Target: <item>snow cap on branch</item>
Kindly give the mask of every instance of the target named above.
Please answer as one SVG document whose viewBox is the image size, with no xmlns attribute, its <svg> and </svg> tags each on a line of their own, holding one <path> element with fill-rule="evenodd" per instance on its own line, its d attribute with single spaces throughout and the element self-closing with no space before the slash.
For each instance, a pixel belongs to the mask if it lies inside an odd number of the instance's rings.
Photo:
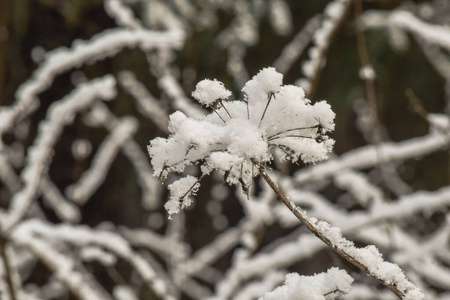
<svg viewBox="0 0 450 300">
<path fill-rule="evenodd" d="M 216 100 L 221 99 L 226 99 L 231 96 L 231 92 L 224 87 L 223 83 L 214 79 L 215 80 L 204 79 L 197 84 L 195 91 L 191 94 L 197 101 L 203 105 L 207 106 L 213 104 Z"/>
<path fill-rule="evenodd" d="M 170 192 L 170 198 L 168 202 L 164 206 L 170 215 L 178 213 L 182 209 L 189 207 L 192 203 L 192 196 L 196 195 L 196 191 L 197 192 L 200 185 L 197 178 L 192 176 L 187 176 L 172 183 L 168 188 Z"/>
<path fill-rule="evenodd" d="M 250 89 L 254 89 L 252 87 L 252 83 L 257 83 L 259 88 L 261 88 L 263 92 L 267 93 L 274 92 L 279 92 L 280 88 L 282 84 L 283 75 L 277 72 L 274 67 L 270 67 L 262 70 L 256 75 L 243 87 L 242 91 L 246 93 L 249 92 L 251 93 Z"/>
</svg>

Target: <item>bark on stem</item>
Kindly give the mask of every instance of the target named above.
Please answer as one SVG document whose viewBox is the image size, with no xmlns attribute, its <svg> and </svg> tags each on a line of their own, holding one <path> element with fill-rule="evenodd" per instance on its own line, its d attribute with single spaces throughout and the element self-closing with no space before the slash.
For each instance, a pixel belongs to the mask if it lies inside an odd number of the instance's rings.
<svg viewBox="0 0 450 300">
<path fill-rule="evenodd" d="M 331 241 L 313 226 L 305 216 L 294 203 L 286 198 L 279 188 L 272 180 L 268 175 L 264 166 L 254 159 L 251 159 L 252 163 L 257 166 L 259 172 L 262 177 L 272 189 L 281 200 L 298 219 L 316 236 L 321 240 L 334 251 L 353 265 L 363 271 L 368 275 L 374 278 L 383 285 L 390 289 L 394 293 L 400 298 L 404 298 L 405 295 L 393 285 L 371 275 L 371 274 L 367 267 L 358 261 L 353 257 L 343 250 L 333 245 Z"/>
</svg>

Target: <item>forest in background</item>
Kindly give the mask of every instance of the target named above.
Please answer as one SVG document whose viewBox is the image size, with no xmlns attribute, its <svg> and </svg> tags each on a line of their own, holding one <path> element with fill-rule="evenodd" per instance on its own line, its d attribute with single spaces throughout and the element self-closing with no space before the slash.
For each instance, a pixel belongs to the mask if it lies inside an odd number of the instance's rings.
<svg viewBox="0 0 450 300">
<path fill-rule="evenodd" d="M 0 2 L 0 128 L 2 143 L 0 162 L 0 218 L 6 220 L 15 213 L 13 202 L 25 191 L 30 191 L 26 206 L 9 230 L 7 221 L 2 221 L 2 248 L 11 262 L 12 276 L 2 267 L 2 289 L 5 294 L 11 277 L 18 292 L 17 299 L 84 299 L 41 253 L 13 234 L 23 226 L 23 232 L 37 219 L 44 222 L 46 233 L 27 233 L 75 263 L 74 270 L 104 299 L 163 299 L 168 295 L 181 299 L 220 298 L 229 299 L 256 299 L 283 282 L 285 273 L 292 272 L 307 275 L 323 272 L 334 266 L 347 270 L 355 279 L 354 289 L 342 299 L 396 299 L 394 295 L 329 250 L 314 244 L 312 253 L 306 253 L 309 232 L 301 224 L 290 219 L 260 178 L 255 179 L 248 201 L 241 189 L 223 185 L 223 175 L 216 174 L 205 179 L 192 208 L 168 221 L 164 205 L 168 197 L 167 186 L 152 176 L 147 146 L 154 137 L 167 137 L 167 118 L 176 110 L 190 111 L 196 105 L 191 94 L 199 80 L 218 78 L 233 94 L 232 99 L 242 99 L 242 86 L 263 68 L 273 66 L 284 75 L 283 83 L 303 86 L 311 102 L 326 99 L 336 114 L 336 127 L 331 136 L 336 142 L 330 161 L 313 164 L 277 162 L 270 166 L 282 189 L 311 215 L 340 227 L 346 236 L 360 246 L 375 244 L 387 260 L 398 264 L 409 278 L 425 292 L 427 299 L 448 299 L 450 287 L 450 226 L 448 219 L 450 196 L 449 114 L 450 110 L 450 2 L 442 0 L 429 1 L 291 1 L 149 0 L 67 1 L 45 0 L 7 0 Z M 108 74 L 115 80 L 116 95 L 100 90 L 83 109 L 68 112 L 46 153 L 32 150 L 45 143 L 43 126 L 51 117 L 51 108 L 80 86 Z M 106 36 L 117 28 L 168 33 L 167 37 L 154 40 L 149 36 L 135 43 L 123 37 L 123 45 L 99 43 L 95 54 L 52 61 L 53 50 L 63 46 L 76 55 L 76 46 L 89 45 L 97 37 Z M 166 296 L 154 291 L 155 278 L 145 278 L 128 256 L 121 256 L 94 238 L 103 231 L 116 234 L 159 275 L 170 291 Z M 325 13 L 331 2 L 343 2 L 346 8 L 332 26 L 318 57 L 311 57 L 315 36 L 329 16 Z M 69 233 L 88 228 L 93 240 L 66 240 L 59 231 L 65 228 Z M 397 22 L 390 16 L 403 11 L 410 13 L 421 25 Z M 265 203 L 273 216 L 266 217 L 250 213 L 256 203 Z M 4 118 L 22 97 L 27 107 L 9 119 Z M 31 97 L 21 96 L 20 91 L 35 80 L 40 82 Z M 39 176 L 39 182 L 30 184 L 25 177 L 27 168 Z M 295 255 L 280 250 L 294 245 L 304 253 Z M 37 80 L 36 72 L 47 68 L 52 70 Z M 95 99 L 103 97 L 115 99 L 104 103 Z M 361 218 L 367 218 L 358 228 L 353 227 Z M 126 296 L 114 289 L 125 286 Z M 319 67 L 307 70 L 308 61 Z M 383 208 L 374 212 L 374 203 Z M 251 265 L 255 270 L 241 271 Z M 114 261 L 101 261 L 106 256 Z"/>
</svg>

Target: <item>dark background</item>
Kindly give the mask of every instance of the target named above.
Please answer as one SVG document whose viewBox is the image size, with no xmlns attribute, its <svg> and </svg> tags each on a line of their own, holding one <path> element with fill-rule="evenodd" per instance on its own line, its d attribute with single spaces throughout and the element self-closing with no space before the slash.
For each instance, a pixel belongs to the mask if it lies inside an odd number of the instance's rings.
<svg viewBox="0 0 450 300">
<path fill-rule="evenodd" d="M 0 106 L 12 105 L 16 89 L 32 75 L 37 65 L 30 57 L 33 50 L 37 45 L 48 51 L 62 46 L 69 47 L 76 38 L 86 40 L 105 29 L 116 27 L 114 21 L 105 13 L 102 0 L 63 1 L 59 0 L 0 0 Z M 413 110 L 405 91 L 412 90 L 426 111 L 440 113 L 445 109 L 445 82 L 432 67 L 411 35 L 408 48 L 403 51 L 394 50 L 389 44 L 387 34 L 382 30 L 365 32 L 369 57 L 377 75 L 375 83 L 379 118 L 386 131 L 385 140 L 399 141 L 426 134 L 429 124 Z M 312 100 L 326 99 L 336 113 L 336 129 L 332 136 L 336 141 L 335 151 L 338 155 L 367 144 L 355 124 L 356 116 L 352 106 L 357 98 L 365 98 L 364 82 L 358 76 L 360 64 L 354 27 L 353 8 L 331 43 L 323 72 Z M 132 165 L 119 153 L 112 166 L 106 180 L 83 209 L 83 224 L 94 226 L 106 221 L 134 228 L 146 227 L 150 212 L 141 208 L 140 191 Z M 232 78 L 226 71 L 227 53 L 215 44 L 215 38 L 233 19 L 232 11 L 218 11 L 218 23 L 212 28 L 191 30 L 184 47 L 178 52 L 174 64 L 181 70 L 188 67 L 196 71 L 195 79 L 181 81 L 187 96 L 191 93 L 198 81 L 204 78 L 217 78 L 233 91 L 235 97 L 239 97 L 240 87 L 234 85 Z M 78 117 L 74 124 L 66 128 L 56 147 L 49 175 L 61 190 L 79 179 L 82 173 L 88 168 L 98 146 L 107 135 L 106 130 L 89 128 Z M 273 63 L 283 48 L 303 26 L 309 18 L 322 11 L 328 1 L 307 0 L 303 1 L 288 1 L 293 17 L 294 29 L 284 37 L 276 34 L 265 17 L 260 24 L 260 41 L 248 49 L 244 62 L 250 76 Z M 123 70 L 131 70 L 162 103 L 171 112 L 169 101 L 157 87 L 155 78 L 149 72 L 144 54 L 140 50 L 126 49 L 117 55 L 91 65 L 84 65 L 79 69 L 90 79 L 109 73 L 116 75 Z M 450 183 L 449 155 L 447 151 L 440 151 L 419 159 L 407 160 L 400 170 L 400 175 L 415 190 L 434 190 Z M 209 242 L 217 233 L 211 226 L 203 204 L 210 196 L 208 182 L 213 179 L 206 179 L 197 198 L 197 205 L 187 213 L 186 237 L 194 251 Z M 152 138 L 165 135 L 157 127 L 139 114 L 132 103 L 131 97 L 119 87 L 119 97 L 108 105 L 117 116 L 133 115 L 140 120 L 140 129 L 134 139 L 145 149 Z M 50 88 L 40 95 L 40 108 L 32 117 L 31 131 L 24 143 L 29 146 L 35 138 L 38 122 L 45 118 L 46 111 L 50 104 L 60 99 L 75 87 L 70 81 L 71 72 L 57 77 Z M 291 268 L 306 274 L 322 271 L 330 265 L 336 265 L 336 257 L 327 250 L 310 261 Z M 70 152 L 72 141 L 80 138 L 89 139 L 93 145 L 92 154 L 83 161 L 74 160 Z M 231 192 L 223 207 L 230 225 L 235 225 L 243 215 L 242 209 Z M 405 3 L 401 1 L 364 1 L 364 10 L 371 9 L 392 10 Z M 308 56 L 304 53 L 284 77 L 284 84 L 293 84 L 301 75 L 301 62 Z M 268 228 L 261 242 L 261 247 L 273 238 L 290 232 L 277 228 Z M 111 286 L 114 281 L 95 264 L 91 267 L 97 278 L 107 286 Z M 43 267 L 36 270 L 30 281 L 43 282 L 49 272 Z M 2 207 L 7 208 L 9 195 L 4 192 L 0 198 Z M 49 220 L 58 223 L 58 218 L 49 210 L 44 210 Z M 217 263 L 225 269 L 230 265 L 226 257 Z M 142 299 L 152 299 L 148 291 L 142 291 Z M 130 273 L 119 265 L 119 269 L 125 278 Z M 331 187 L 328 192 L 335 195 L 341 192 Z M 436 218 L 441 219 L 444 213 L 437 213 Z M 298 167 L 292 166 L 290 172 L 295 171 Z M 158 230 L 164 233 L 165 225 Z M 6 135 L 5 142 L 11 142 Z M 421 4 L 427 1 L 414 1 Z M 140 15 L 138 7 L 135 12 Z"/>
</svg>

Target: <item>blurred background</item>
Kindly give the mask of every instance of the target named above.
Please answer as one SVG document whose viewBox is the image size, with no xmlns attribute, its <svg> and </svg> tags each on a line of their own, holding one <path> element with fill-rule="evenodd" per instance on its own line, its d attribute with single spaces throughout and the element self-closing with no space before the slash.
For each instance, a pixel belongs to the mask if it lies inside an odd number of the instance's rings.
<svg viewBox="0 0 450 300">
<path fill-rule="evenodd" d="M 449 114 L 450 85 L 427 55 L 436 49 L 428 49 L 408 31 L 361 21 L 368 12 L 376 11 L 387 14 L 400 10 L 407 10 L 423 21 L 441 26 L 450 26 L 450 2 L 441 0 L 425 1 L 380 0 L 360 1 L 345 5 L 341 17 L 334 23 L 325 49 L 321 49 L 320 67 L 308 78 L 304 63 L 311 59 L 312 37 L 327 16 L 324 12 L 330 1 L 317 0 L 293 1 L 245 1 L 125 0 L 120 2 L 131 10 L 142 26 L 154 30 L 166 30 L 172 22 L 183 29 L 185 40 L 181 47 L 172 51 L 143 51 L 139 47 L 125 48 L 99 60 L 84 61 L 54 77 L 50 86 L 38 94 L 39 107 L 3 134 L 3 144 L 15 153 L 17 163 L 12 166 L 18 177 L 24 167 L 27 151 L 38 135 L 38 125 L 46 118 L 49 107 L 72 91 L 80 83 L 109 74 L 117 78 L 117 97 L 105 105 L 116 119 L 131 116 L 138 122 L 132 137 L 143 154 L 150 140 L 156 137 L 167 137 L 167 133 L 157 119 L 136 103 L 136 93 L 152 98 L 163 113 L 162 122 L 174 111 L 174 95 L 167 91 L 160 79 L 169 72 L 179 85 L 184 98 L 194 104 L 190 95 L 197 82 L 205 78 L 216 78 L 232 91 L 234 99 L 242 99 L 241 86 L 264 67 L 274 66 L 284 74 L 284 83 L 304 86 L 311 101 L 326 99 L 336 114 L 336 128 L 331 137 L 336 140 L 333 156 L 338 157 L 357 148 L 391 141 L 395 143 L 426 135 L 429 130 L 428 113 Z M 0 4 L 0 106 L 7 107 L 14 103 L 17 91 L 46 61 L 46 53 L 60 47 L 72 48 L 80 40 L 87 40 L 104 31 L 119 26 L 102 0 L 61 1 L 57 0 L 2 0 Z M 123 228 L 134 230 L 143 229 L 165 236 L 172 229 L 163 206 L 167 196 L 166 185 L 157 185 L 159 199 L 147 204 L 136 166 L 123 152 L 116 149 L 112 158 L 103 165 L 105 176 L 87 199 L 77 203 L 80 219 L 70 222 L 96 228 L 115 228 L 130 240 Z M 207 245 L 227 229 L 239 226 L 246 212 L 236 195 L 241 190 L 221 184 L 222 176 L 217 174 L 205 179 L 192 207 L 182 217 L 182 239 L 191 254 Z M 87 112 L 75 116 L 72 124 L 66 126 L 54 146 L 48 176 L 60 193 L 70 199 L 70 189 L 91 167 L 111 131 L 106 126 L 90 125 Z M 393 167 L 404 189 L 391 190 L 381 167 L 376 166 L 359 169 L 382 192 L 384 199 L 395 199 L 419 190 L 434 191 L 450 184 L 450 158 L 448 147 L 441 147 L 437 151 L 404 159 Z M 103 268 L 98 262 L 85 262 L 86 267 L 107 291 L 112 291 L 114 286 L 124 282 L 132 285 L 139 299 L 159 299 L 150 288 L 135 282 L 129 265 L 119 260 L 113 271 Z M 448 213 L 448 204 L 431 212 L 417 213 L 398 222 L 403 229 L 413 233 L 421 241 L 442 226 Z M 353 268 L 330 250 L 324 249 L 307 258 L 293 262 L 285 269 L 307 275 L 324 271 L 332 265 L 356 272 Z M 330 204 L 348 212 L 368 209 L 345 189 L 323 179 L 315 190 L 328 200 Z M 297 232 L 297 227 L 284 227 L 274 222 L 252 231 L 258 240 L 252 252 L 269 251 L 265 247 L 277 239 Z M 37 261 L 22 283 L 43 286 L 52 275 L 52 270 Z M 39 211 L 36 215 L 52 224 L 67 223 L 42 196 L 38 195 L 35 200 Z M 210 265 L 223 275 L 231 264 L 237 244 Z M 0 182 L 0 207 L 7 210 L 15 191 Z M 288 176 L 311 166 L 279 163 L 271 166 Z M 136 244 L 136 250 L 151 253 L 163 267 L 168 267 L 163 256 Z M 438 294 L 448 291 L 444 285 L 432 284 L 428 287 Z M 256 181 L 252 194 L 257 198 L 262 190 L 262 182 Z M 297 39 L 292 56 L 282 52 Z M 207 289 L 214 290 L 215 283 L 198 279 Z M 182 291 L 179 295 L 180 299 L 196 298 Z M 77 299 L 71 292 L 57 299 Z M 381 248 L 387 259 L 394 249 Z M 448 49 L 439 53 L 450 63 Z M 365 245 L 363 238 L 358 243 Z"/>
</svg>

